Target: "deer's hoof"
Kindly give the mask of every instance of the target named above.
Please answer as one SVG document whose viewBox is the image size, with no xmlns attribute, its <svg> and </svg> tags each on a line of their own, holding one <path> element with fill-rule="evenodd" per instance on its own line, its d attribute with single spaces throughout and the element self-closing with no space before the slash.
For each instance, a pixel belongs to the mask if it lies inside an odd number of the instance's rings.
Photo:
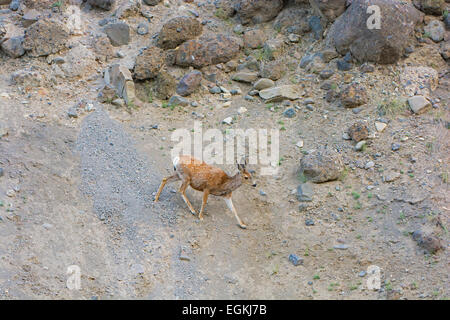
<svg viewBox="0 0 450 320">
<path fill-rule="evenodd" d="M 243 224 L 239 224 L 239 227 L 243 229 L 247 229 L 247 225 Z"/>
</svg>

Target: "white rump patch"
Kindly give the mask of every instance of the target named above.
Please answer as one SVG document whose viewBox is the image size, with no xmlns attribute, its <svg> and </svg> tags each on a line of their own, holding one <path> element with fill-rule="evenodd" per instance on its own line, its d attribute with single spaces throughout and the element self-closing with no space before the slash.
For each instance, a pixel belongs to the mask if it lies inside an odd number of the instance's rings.
<svg viewBox="0 0 450 320">
<path fill-rule="evenodd" d="M 173 164 L 175 168 L 178 164 L 180 160 L 180 159 L 178 156 L 173 159 Z"/>
</svg>

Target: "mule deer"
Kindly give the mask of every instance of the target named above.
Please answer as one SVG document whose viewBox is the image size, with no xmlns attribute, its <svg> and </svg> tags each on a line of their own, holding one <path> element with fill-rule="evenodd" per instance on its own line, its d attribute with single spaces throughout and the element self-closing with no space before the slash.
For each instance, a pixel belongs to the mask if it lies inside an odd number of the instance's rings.
<svg viewBox="0 0 450 320">
<path fill-rule="evenodd" d="M 196 212 L 186 196 L 185 191 L 189 185 L 195 190 L 203 192 L 202 206 L 198 215 L 199 220 L 203 220 L 203 214 L 209 194 L 217 196 L 223 197 L 228 207 L 234 214 L 240 227 L 245 229 L 246 225 L 242 222 L 237 213 L 231 198 L 232 192 L 241 186 L 243 182 L 251 183 L 254 188 L 257 184 L 253 181 L 252 176 L 246 169 L 247 160 L 242 164 L 237 164 L 239 172 L 233 176 L 229 176 L 222 170 L 188 155 L 173 158 L 173 164 L 175 172 L 172 176 L 163 178 L 154 201 L 157 202 L 162 191 L 167 182 L 182 180 L 182 183 L 179 191 L 192 214 L 196 215 Z"/>
</svg>

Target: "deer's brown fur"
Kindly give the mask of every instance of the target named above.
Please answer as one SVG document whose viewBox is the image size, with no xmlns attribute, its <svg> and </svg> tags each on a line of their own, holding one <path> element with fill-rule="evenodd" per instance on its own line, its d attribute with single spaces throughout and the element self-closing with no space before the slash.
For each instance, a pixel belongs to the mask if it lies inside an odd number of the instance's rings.
<svg viewBox="0 0 450 320">
<path fill-rule="evenodd" d="M 179 190 L 185 202 L 192 213 L 196 216 L 196 212 L 185 194 L 187 187 L 190 186 L 195 190 L 203 192 L 203 199 L 201 208 L 198 216 L 200 220 L 203 220 L 203 214 L 209 194 L 217 196 L 223 197 L 229 208 L 234 214 L 241 228 L 246 228 L 246 226 L 241 220 L 238 215 L 231 199 L 232 192 L 241 186 L 244 181 L 251 182 L 253 186 L 256 186 L 251 175 L 245 167 L 247 163 L 237 164 L 239 172 L 233 176 L 230 176 L 221 169 L 210 165 L 188 155 L 184 155 L 175 158 L 173 162 L 175 172 L 172 176 L 166 177 L 162 180 L 154 201 L 158 201 L 161 193 L 166 183 L 168 182 L 181 180 L 182 184 Z"/>
</svg>

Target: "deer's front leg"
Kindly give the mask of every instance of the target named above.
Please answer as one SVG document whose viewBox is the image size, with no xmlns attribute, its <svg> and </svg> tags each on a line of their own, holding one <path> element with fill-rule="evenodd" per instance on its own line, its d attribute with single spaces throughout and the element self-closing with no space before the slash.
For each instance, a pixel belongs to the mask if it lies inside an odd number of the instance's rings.
<svg viewBox="0 0 450 320">
<path fill-rule="evenodd" d="M 231 195 L 224 197 L 224 199 L 228 207 L 234 214 L 237 220 L 239 225 L 242 229 L 246 229 L 247 227 L 241 220 L 238 215 L 236 210 L 233 204 L 231 197 Z"/>
</svg>

